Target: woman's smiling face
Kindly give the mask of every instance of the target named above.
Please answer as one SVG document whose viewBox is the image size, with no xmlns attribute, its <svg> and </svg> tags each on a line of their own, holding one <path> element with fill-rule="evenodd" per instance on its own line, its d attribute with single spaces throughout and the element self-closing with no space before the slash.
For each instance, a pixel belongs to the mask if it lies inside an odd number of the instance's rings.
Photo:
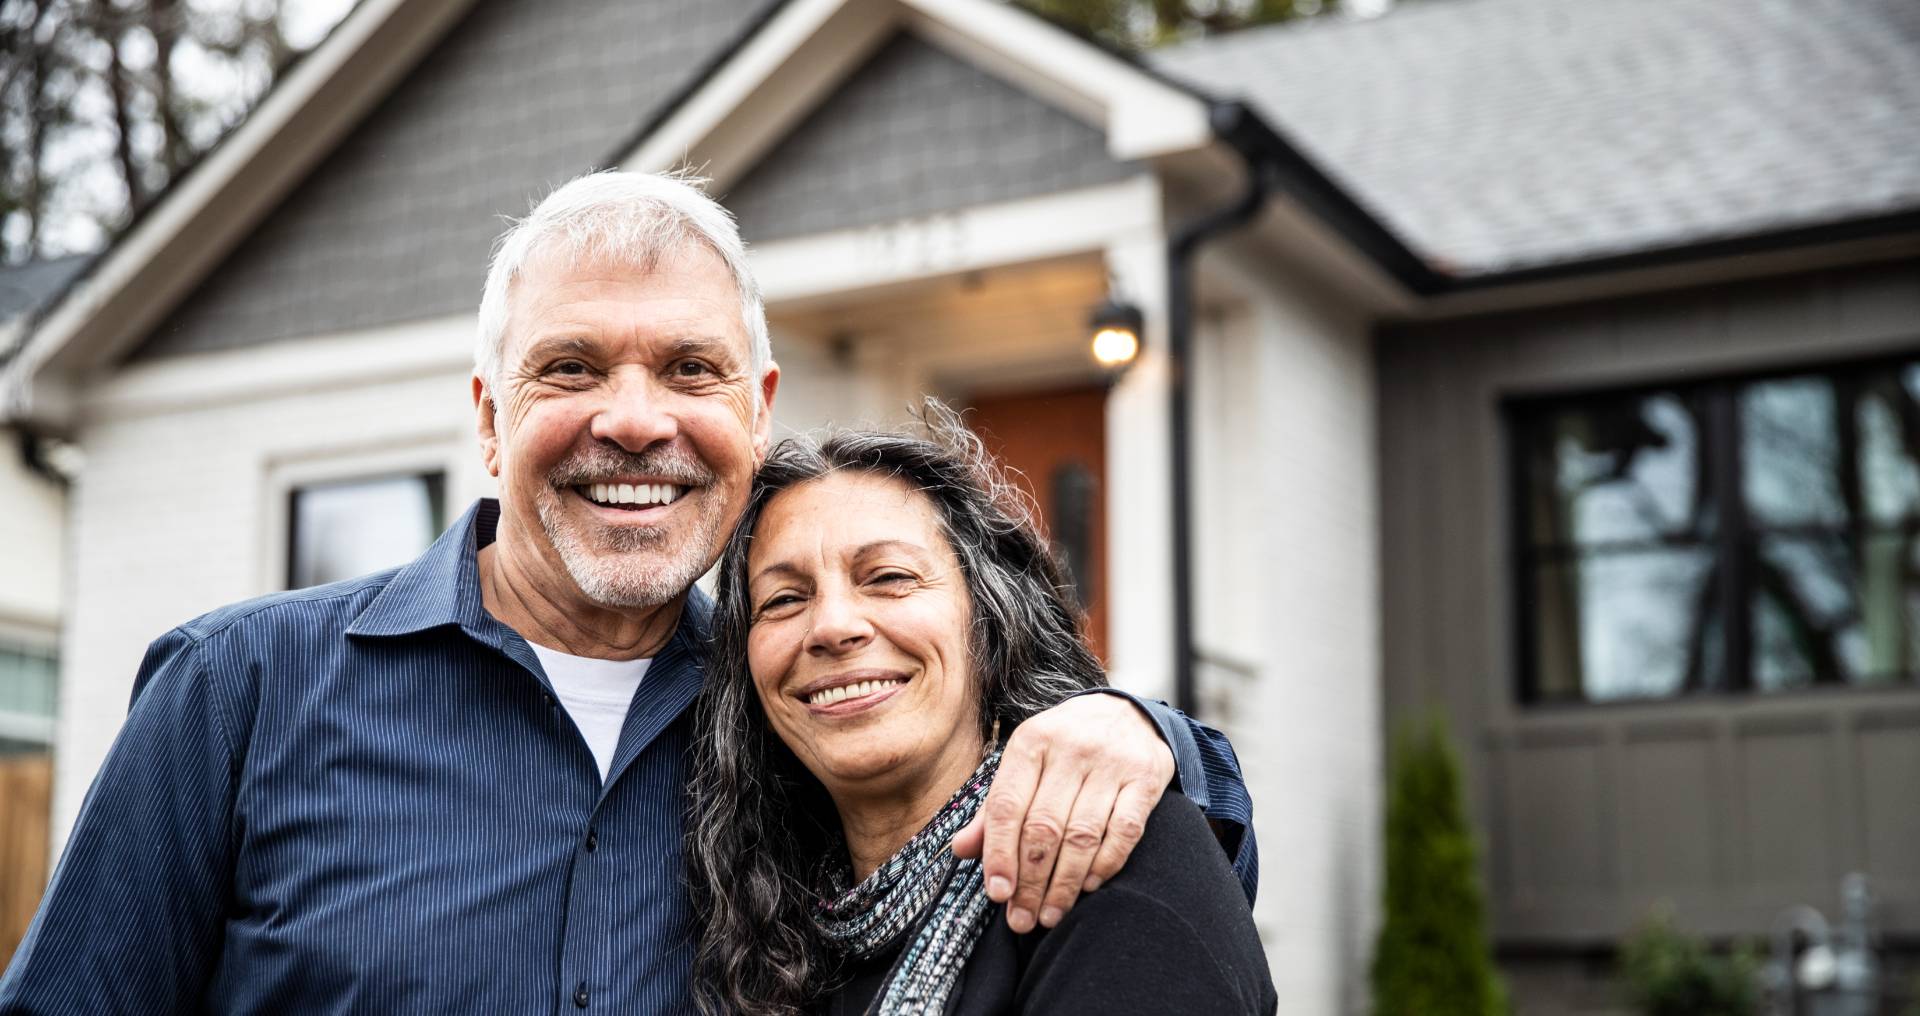
<svg viewBox="0 0 1920 1016">
<path fill-rule="evenodd" d="M 965 579 L 930 500 L 898 479 L 843 470 L 782 491 L 765 507 L 754 530 L 747 569 L 751 616 L 747 658 L 757 693 L 772 728 L 834 797 L 912 794 L 961 784 L 982 756 L 978 706 L 968 649 L 971 603 Z"/>
</svg>

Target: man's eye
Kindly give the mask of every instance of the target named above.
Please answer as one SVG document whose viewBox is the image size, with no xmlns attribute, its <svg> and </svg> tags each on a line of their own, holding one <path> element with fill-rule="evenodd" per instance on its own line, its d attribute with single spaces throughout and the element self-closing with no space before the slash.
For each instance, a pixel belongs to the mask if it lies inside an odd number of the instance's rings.
<svg viewBox="0 0 1920 1016">
<path fill-rule="evenodd" d="M 714 373 L 713 369 L 703 362 L 696 360 L 682 360 L 675 364 L 672 371 L 676 376 L 684 378 L 702 377 Z"/>
<path fill-rule="evenodd" d="M 564 360 L 555 363 L 549 367 L 549 373 L 565 376 L 582 376 L 589 373 L 589 368 L 583 362 L 576 360 Z"/>
</svg>

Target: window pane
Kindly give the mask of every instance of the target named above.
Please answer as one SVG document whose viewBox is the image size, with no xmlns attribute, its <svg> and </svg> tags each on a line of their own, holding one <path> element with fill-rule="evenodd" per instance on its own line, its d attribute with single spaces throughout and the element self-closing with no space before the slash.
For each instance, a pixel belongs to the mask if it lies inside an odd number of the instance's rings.
<svg viewBox="0 0 1920 1016">
<path fill-rule="evenodd" d="M 1744 491 L 1755 526 L 1819 525 L 1837 527 L 1888 523 L 1920 515 L 1920 469 L 1916 469 L 1914 443 L 1920 440 L 1920 414 L 1915 411 L 1915 392 L 1920 382 L 1914 368 L 1852 371 L 1828 377 L 1800 377 L 1749 384 L 1741 394 Z"/>
<path fill-rule="evenodd" d="M 1664 391 L 1552 409 L 1528 426 L 1528 482 L 1531 537 L 1535 545 L 1582 546 L 1615 542 L 1656 543 L 1673 536 L 1700 537 L 1711 531 L 1699 403 Z"/>
<path fill-rule="evenodd" d="M 1820 524 L 1845 525 L 1849 519 L 1839 480 L 1839 445 L 1835 424 L 1835 398 L 1829 378 L 1802 377 L 1752 384 L 1743 389 L 1740 399 L 1743 488 L 1751 518 L 1756 525 Z"/>
<path fill-rule="evenodd" d="M 1674 550 L 1594 554 L 1577 560 L 1543 565 L 1535 574 L 1536 692 L 1544 700 L 1583 699 L 1593 701 L 1666 696 L 1723 686 L 1724 664 L 1713 556 L 1706 547 Z"/>
<path fill-rule="evenodd" d="M 0 712 L 50 718 L 55 712 L 57 674 L 56 662 L 51 654 L 33 652 L 9 646 L 0 646 Z"/>
<path fill-rule="evenodd" d="M 408 562 L 429 546 L 439 531 L 440 474 L 427 474 L 311 486 L 295 490 L 292 496 L 292 545 L 289 585 L 296 588 L 351 578 Z"/>
<path fill-rule="evenodd" d="M 1754 683 L 1758 689 L 1771 690 L 1826 684 L 1880 683 L 1900 680 L 1915 668 L 1915 616 L 1920 613 L 1920 589 L 1916 588 L 1916 548 L 1913 536 L 1885 532 L 1857 541 L 1840 534 L 1806 537 L 1766 537 L 1760 543 L 1751 605 L 1754 628 Z"/>
<path fill-rule="evenodd" d="M 1920 364 L 1897 371 L 1889 369 L 1863 380 L 1856 415 L 1860 432 L 1861 472 L 1866 506 L 1873 521 L 1883 524 L 1920 516 L 1920 447 L 1920 403 L 1915 400 L 1920 388 Z"/>
</svg>

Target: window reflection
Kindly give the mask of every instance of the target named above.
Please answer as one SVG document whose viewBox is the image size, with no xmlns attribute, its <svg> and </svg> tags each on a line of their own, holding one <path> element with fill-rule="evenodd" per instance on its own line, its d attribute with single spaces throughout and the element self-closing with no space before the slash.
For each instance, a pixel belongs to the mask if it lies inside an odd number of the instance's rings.
<svg viewBox="0 0 1920 1016">
<path fill-rule="evenodd" d="M 1839 458 L 1835 428 L 1835 405 L 1830 382 L 1821 378 L 1796 378 L 1748 386 L 1741 400 L 1745 503 L 1754 520 L 1762 524 L 1788 524 L 1810 522 L 1841 525 L 1850 517 L 1837 482 Z"/>
<path fill-rule="evenodd" d="M 1915 592 L 1913 538 L 1904 534 L 1877 534 L 1856 542 L 1840 535 L 1763 538 L 1752 605 L 1755 630 L 1754 684 L 1759 689 L 1770 690 L 1828 684 L 1883 683 L 1914 671 Z"/>
<path fill-rule="evenodd" d="M 1700 447 L 1697 409 L 1672 393 L 1661 392 L 1551 413 L 1534 442 L 1535 542 L 1543 544 L 1580 544 L 1654 542 L 1675 534 L 1704 535 L 1710 521 L 1702 495 L 1701 471 L 1705 464 Z"/>
<path fill-rule="evenodd" d="M 1913 681 L 1920 663 L 1920 362 L 1880 362 L 1752 379 L 1732 379 L 1515 405 L 1521 471 L 1523 619 L 1527 639 L 1525 696 L 1534 700 L 1604 700 L 1670 696 L 1715 689 L 1776 690 Z"/>
<path fill-rule="evenodd" d="M 434 539 L 443 524 L 443 476 L 437 473 L 329 483 L 298 488 L 291 493 L 291 533 L 289 557 L 289 588 L 298 588 L 343 580 L 402 564 L 419 555 Z"/>
<path fill-rule="evenodd" d="M 1575 562 L 1545 566 L 1540 573 L 1540 693 L 1542 698 L 1605 700 L 1671 695 L 1721 686 L 1722 657 L 1716 640 L 1709 637 L 1711 619 L 1716 611 L 1712 553 L 1705 549 L 1592 555 Z"/>
</svg>

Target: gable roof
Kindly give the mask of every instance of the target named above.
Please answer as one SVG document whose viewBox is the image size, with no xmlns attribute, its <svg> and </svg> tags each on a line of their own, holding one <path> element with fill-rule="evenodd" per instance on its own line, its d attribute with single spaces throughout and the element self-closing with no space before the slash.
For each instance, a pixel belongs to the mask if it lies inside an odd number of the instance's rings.
<svg viewBox="0 0 1920 1016">
<path fill-rule="evenodd" d="M 618 158 L 616 143 L 680 98 L 730 46 L 760 23 L 777 0 L 621 0 L 480 0 L 419 65 L 196 290 L 133 354 L 135 358 L 171 356 L 372 327 L 472 311 L 478 302 L 490 249 L 509 216 L 522 216 L 550 189 Z"/>
<path fill-rule="evenodd" d="M 1250 30 L 1154 52 L 1154 67 L 1216 95 L 1242 97 L 1432 265 L 1455 277 L 1490 274 L 1920 210 L 1920 3 L 1903 0 L 1423 0 L 1372 21 L 1319 20 Z"/>
<path fill-rule="evenodd" d="M 74 282 L 32 327 L 0 376 L 0 418 L 64 422 L 72 413 L 70 385 L 54 387 L 41 383 L 52 375 L 69 379 L 91 364 L 116 356 L 166 312 L 338 142 L 467 8 L 472 0 L 361 0 L 317 48 L 296 62 L 244 121 L 174 184 Z"/>
<path fill-rule="evenodd" d="M 32 330 L 0 377 L 0 416 L 57 428 L 73 421 L 74 381 L 147 339 L 154 350 L 218 348 L 236 338 L 351 327 L 363 310 L 379 324 L 470 306 L 500 214 L 523 214 L 530 198 L 576 174 L 620 160 L 701 165 L 725 185 L 776 139 L 781 117 L 797 116 L 895 27 L 907 24 L 1105 128 L 1109 149 L 1121 160 L 1190 149 L 1211 140 L 1206 102 L 996 0 L 599 0 L 485 0 L 463 21 L 475 0 L 362 0 L 325 42 L 297 65 L 234 132 L 134 225 Z M 717 129 L 736 160 L 721 172 L 698 149 Z M 454 24 L 482 24 L 475 45 L 434 48 Z M 481 173 L 466 161 L 505 146 L 517 157 Z M 719 122 L 746 100 L 763 133 Z M 835 68 L 812 68 L 809 55 L 832 50 Z M 373 112 L 374 137 L 349 136 Z M 471 260 L 448 257 L 449 247 L 473 246 Z M 528 21 L 518 33 L 497 30 L 514 17 Z M 553 108 L 569 105 L 594 111 L 577 117 Z M 609 150 L 607 140 L 643 138 Z"/>
<path fill-rule="evenodd" d="M 20 338 L 38 313 L 53 302 L 92 261 L 91 255 L 72 255 L 64 257 L 38 260 L 14 266 L 0 267 L 0 369 L 14 356 Z"/>
<path fill-rule="evenodd" d="M 721 198 L 737 218 L 744 239 L 755 244 L 805 234 L 880 224 L 991 203 L 1059 193 L 1119 180 L 1146 171 L 1141 166 L 1111 159 L 1103 131 L 903 30 L 883 45 L 787 136 L 778 142 Z"/>
<path fill-rule="evenodd" d="M 0 324 L 35 312 L 59 292 L 91 262 L 91 255 L 70 255 L 63 257 L 32 261 L 20 265 L 0 267 Z M 0 350 L 0 357 L 4 357 L 6 350 Z"/>
</svg>

